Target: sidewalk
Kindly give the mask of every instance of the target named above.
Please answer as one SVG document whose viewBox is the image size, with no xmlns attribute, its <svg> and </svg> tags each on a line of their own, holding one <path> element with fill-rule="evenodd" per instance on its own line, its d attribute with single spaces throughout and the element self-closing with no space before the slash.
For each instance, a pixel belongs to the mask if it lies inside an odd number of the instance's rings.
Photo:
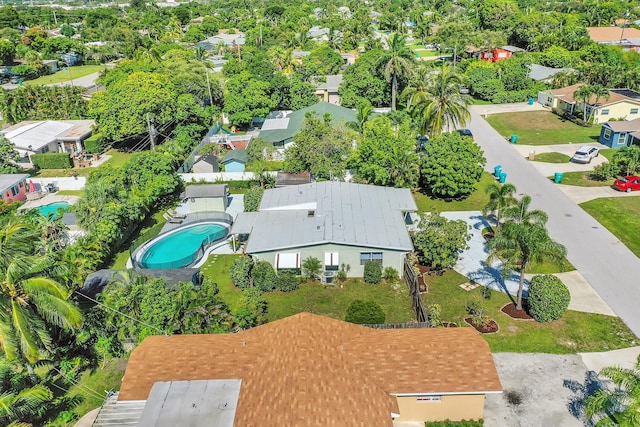
<svg viewBox="0 0 640 427">
<path fill-rule="evenodd" d="M 605 352 L 583 353 L 578 353 L 589 370 L 599 372 L 603 367 L 610 366 L 618 366 L 629 369 L 633 368 L 640 353 L 640 346 Z"/>
<path fill-rule="evenodd" d="M 442 216 L 454 220 L 462 219 L 471 226 L 471 239 L 468 243 L 470 248 L 462 253 L 454 270 L 474 281 L 495 290 L 516 295 L 519 285 L 519 274 L 515 273 L 505 280 L 501 275 L 501 262 L 496 262 L 489 266 L 485 263 L 488 255 L 485 241 L 481 231 L 489 225 L 479 211 L 468 211 L 466 212 L 443 212 Z M 553 274 L 560 278 L 570 291 L 571 297 L 569 309 L 577 311 L 615 316 L 615 312 L 611 309 L 589 284 L 579 271 Z M 526 273 L 524 286 L 525 296 L 529 285 L 529 281 L 534 275 Z"/>
<path fill-rule="evenodd" d="M 536 102 L 530 105 L 526 101 L 521 103 L 497 104 L 491 104 L 481 105 L 483 104 L 472 105 L 470 109 L 483 116 L 494 114 L 518 112 L 537 111 L 548 111 L 548 109 Z"/>
</svg>

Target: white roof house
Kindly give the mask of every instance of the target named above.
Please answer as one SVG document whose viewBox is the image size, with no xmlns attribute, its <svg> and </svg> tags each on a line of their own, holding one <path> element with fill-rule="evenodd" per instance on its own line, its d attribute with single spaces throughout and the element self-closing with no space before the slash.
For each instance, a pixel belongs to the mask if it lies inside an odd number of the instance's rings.
<svg viewBox="0 0 640 427">
<path fill-rule="evenodd" d="M 47 120 L 45 121 L 27 121 L 21 122 L 1 131 L 1 132 L 8 140 L 12 142 L 17 150 L 23 157 L 35 153 L 66 151 L 65 148 L 74 147 L 71 152 L 81 151 L 81 142 L 91 135 L 94 121 L 90 120 L 69 120 L 59 121 Z"/>
</svg>

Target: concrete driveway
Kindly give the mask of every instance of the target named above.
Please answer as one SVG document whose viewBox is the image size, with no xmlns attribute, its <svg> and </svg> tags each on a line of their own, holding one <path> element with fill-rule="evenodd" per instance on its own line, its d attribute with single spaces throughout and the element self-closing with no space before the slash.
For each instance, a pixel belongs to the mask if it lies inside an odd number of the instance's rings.
<svg viewBox="0 0 640 427">
<path fill-rule="evenodd" d="M 640 312 L 637 308 L 637 303 L 640 299 L 640 260 L 624 244 L 578 206 L 548 179 L 540 174 L 534 166 L 515 150 L 476 112 L 471 110 L 472 120 L 468 126 L 474 134 L 476 140 L 481 146 L 487 159 L 486 171 L 492 171 L 494 166 L 500 164 L 508 175 L 508 181 L 517 186 L 519 194 L 529 194 L 532 198 L 532 209 L 543 209 L 549 216 L 547 227 L 552 238 L 566 246 L 568 250 L 568 259 L 580 272 L 592 287 L 636 335 L 640 335 Z"/>
<path fill-rule="evenodd" d="M 470 109 L 484 116 L 494 114 L 518 112 L 535 111 L 548 111 L 548 109 L 536 102 L 530 105 L 526 101 L 521 103 L 498 104 L 480 105 L 472 105 Z"/>
<path fill-rule="evenodd" d="M 576 172 L 581 171 L 583 172 L 593 170 L 596 165 L 599 165 L 608 161 L 605 156 L 598 156 L 591 161 L 591 163 L 583 164 L 571 162 L 561 163 L 550 163 L 535 161 L 529 162 L 544 176 L 552 176 L 556 172 Z M 538 146 L 511 144 L 510 146 L 518 152 L 523 158 L 527 158 L 532 152 L 536 155 L 543 153 L 548 153 L 557 152 L 571 157 L 575 153 L 577 149 L 584 145 L 594 146 L 603 149 L 608 147 L 602 144 L 596 143 L 588 144 L 565 144 Z"/>
</svg>

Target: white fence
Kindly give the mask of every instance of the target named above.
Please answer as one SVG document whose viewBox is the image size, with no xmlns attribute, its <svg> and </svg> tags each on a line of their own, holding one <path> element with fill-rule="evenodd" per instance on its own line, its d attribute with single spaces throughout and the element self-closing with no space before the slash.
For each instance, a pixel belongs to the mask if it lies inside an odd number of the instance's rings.
<svg viewBox="0 0 640 427">
<path fill-rule="evenodd" d="M 31 178 L 35 184 L 40 184 L 44 189 L 47 184 L 52 183 L 56 185 L 60 190 L 83 190 L 85 186 L 86 181 L 86 177 L 64 177 L 42 178 L 36 177 L 38 178 Z"/>
</svg>

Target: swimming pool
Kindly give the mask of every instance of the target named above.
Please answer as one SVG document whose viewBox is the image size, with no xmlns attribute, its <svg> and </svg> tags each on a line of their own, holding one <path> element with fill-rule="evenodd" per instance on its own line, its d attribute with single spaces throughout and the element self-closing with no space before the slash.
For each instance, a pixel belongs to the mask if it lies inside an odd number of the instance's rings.
<svg viewBox="0 0 640 427">
<path fill-rule="evenodd" d="M 69 203 L 65 202 L 55 202 L 53 203 L 41 206 L 36 208 L 43 216 L 49 216 L 50 214 L 54 214 L 60 209 L 67 211 L 66 210 L 70 207 Z"/>
<path fill-rule="evenodd" d="M 173 232 L 160 237 L 148 247 L 142 249 L 143 252 L 138 259 L 143 268 L 179 268 L 187 266 L 191 264 L 204 254 L 200 249 L 204 246 L 222 239 L 228 234 L 228 227 L 218 223 L 200 223 L 190 226 L 188 225 Z"/>
</svg>

